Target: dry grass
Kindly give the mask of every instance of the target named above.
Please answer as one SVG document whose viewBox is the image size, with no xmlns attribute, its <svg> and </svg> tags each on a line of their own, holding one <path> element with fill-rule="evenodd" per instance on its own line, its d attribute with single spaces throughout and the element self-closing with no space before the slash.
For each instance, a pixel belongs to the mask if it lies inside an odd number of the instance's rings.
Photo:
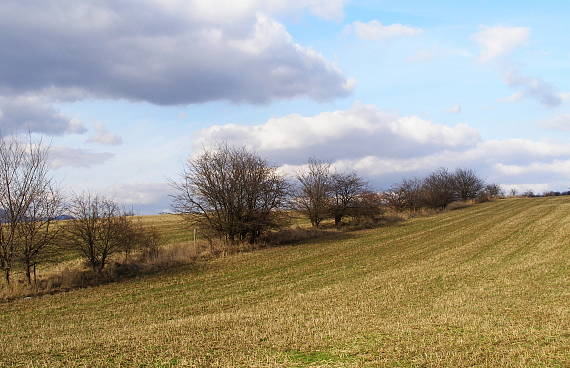
<svg viewBox="0 0 570 368">
<path fill-rule="evenodd" d="M 513 199 L 491 202 L 430 217 L 411 219 L 398 225 L 352 233 L 350 237 L 317 239 L 292 247 L 268 248 L 260 251 L 237 254 L 99 287 L 0 304 L 0 366 L 9 367 L 436 367 L 570 367 L 570 203 L 566 197 L 555 198 Z"/>
<path fill-rule="evenodd" d="M 473 206 L 476 202 L 473 200 L 467 200 L 465 201 L 456 201 L 449 204 L 446 209 L 451 211 L 452 210 L 456 210 L 465 208 Z"/>
<path fill-rule="evenodd" d="M 28 286 L 24 279 L 20 277 L 10 288 L 0 288 L 0 301 L 8 301 L 27 296 L 33 297 L 67 291 L 80 288 L 91 287 L 166 270 L 172 268 L 195 263 L 198 259 L 210 257 L 218 253 L 217 249 L 224 249 L 224 245 L 217 243 L 210 243 L 203 241 L 168 244 L 157 249 L 151 253 L 139 251 L 132 254 L 126 259 L 122 253 L 115 254 L 103 272 L 98 274 L 92 270 L 80 259 L 64 262 L 54 267 L 48 268 L 38 279 L 37 283 L 32 286 Z"/>
</svg>

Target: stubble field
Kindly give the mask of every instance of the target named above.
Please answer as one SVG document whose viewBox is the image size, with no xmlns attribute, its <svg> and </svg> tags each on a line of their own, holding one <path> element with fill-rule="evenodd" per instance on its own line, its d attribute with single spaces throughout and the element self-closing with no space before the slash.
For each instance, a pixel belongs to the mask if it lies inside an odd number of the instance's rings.
<svg viewBox="0 0 570 368">
<path fill-rule="evenodd" d="M 502 366 L 507 367 L 570 367 L 570 201 L 569 197 L 502 200 L 371 230 L 363 230 L 291 246 L 271 248 L 228 256 L 108 285 L 40 297 L 0 303 L 0 367 L 412 367 Z M 191 235 L 180 231 L 173 218 L 151 217 L 165 232 L 172 231 L 171 241 L 188 241 Z"/>
</svg>

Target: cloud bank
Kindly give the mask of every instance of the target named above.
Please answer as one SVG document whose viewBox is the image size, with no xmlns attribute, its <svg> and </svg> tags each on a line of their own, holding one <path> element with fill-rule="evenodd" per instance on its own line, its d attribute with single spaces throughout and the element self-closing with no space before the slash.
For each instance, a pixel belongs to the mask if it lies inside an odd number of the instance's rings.
<svg viewBox="0 0 570 368">
<path fill-rule="evenodd" d="M 53 99 L 106 98 L 148 102 L 160 105 L 189 104 L 220 100 L 236 102 L 262 103 L 282 98 L 303 97 L 324 100 L 346 95 L 351 92 L 352 83 L 338 68 L 315 51 L 297 44 L 283 26 L 261 11 L 275 12 L 306 8 L 315 13 L 333 16 L 342 9 L 342 1 L 306 1 L 290 7 L 283 1 L 259 1 L 237 2 L 213 1 L 141 0 L 83 2 L 72 0 L 47 0 L 39 2 L 14 0 L 0 2 L 0 45 L 11 52 L 3 53 L 0 71 L 0 95 L 9 96 L 31 94 L 47 95 Z"/>
<path fill-rule="evenodd" d="M 356 170 L 366 177 L 378 188 L 384 188 L 404 177 L 423 175 L 441 166 L 452 168 L 461 167 L 473 168 L 489 181 L 507 185 L 550 183 L 563 186 L 570 180 L 570 146 L 560 143 L 522 139 L 483 140 L 475 129 L 464 123 L 449 126 L 428 121 L 416 116 L 398 116 L 369 105 L 357 104 L 348 110 L 326 112 L 312 116 L 292 115 L 271 119 L 263 124 L 251 126 L 240 126 L 232 124 L 213 126 L 201 131 L 195 141 L 196 147 L 213 147 L 224 141 L 249 147 L 279 166 L 285 173 L 293 173 L 306 162 L 308 157 L 315 157 L 332 162 L 334 166 L 342 170 Z"/>
</svg>

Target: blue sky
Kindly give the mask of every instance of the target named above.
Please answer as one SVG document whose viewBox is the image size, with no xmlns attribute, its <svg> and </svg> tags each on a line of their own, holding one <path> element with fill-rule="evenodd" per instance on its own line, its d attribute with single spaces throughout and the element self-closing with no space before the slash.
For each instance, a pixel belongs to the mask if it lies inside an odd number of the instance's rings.
<svg viewBox="0 0 570 368">
<path fill-rule="evenodd" d="M 521 190 L 566 190 L 570 181 L 570 49 L 566 28 L 570 5 L 567 1 L 348 1 L 303 0 L 293 3 L 281 0 L 232 2 L 191 0 L 156 0 L 86 3 L 67 0 L 28 2 L 5 0 L 0 6 L 0 44 L 5 54 L 0 66 L 0 132 L 14 135 L 30 130 L 36 135 L 47 136 L 52 145 L 53 174 L 68 192 L 98 191 L 146 214 L 168 209 L 168 180 L 177 176 L 187 157 L 222 140 L 258 151 L 287 174 L 293 174 L 310 155 L 331 161 L 338 170 L 356 170 L 380 190 L 398 179 L 423 174 L 440 166 L 473 168 L 490 181 Z"/>
</svg>

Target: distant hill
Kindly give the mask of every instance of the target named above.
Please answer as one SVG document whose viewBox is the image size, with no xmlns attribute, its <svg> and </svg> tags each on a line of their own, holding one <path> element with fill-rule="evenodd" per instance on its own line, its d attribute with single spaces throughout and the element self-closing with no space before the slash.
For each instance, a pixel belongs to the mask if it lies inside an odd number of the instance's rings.
<svg viewBox="0 0 570 368">
<path fill-rule="evenodd" d="M 54 218 L 57 220 L 70 220 L 74 219 L 74 217 L 69 215 L 61 215 Z"/>
</svg>

